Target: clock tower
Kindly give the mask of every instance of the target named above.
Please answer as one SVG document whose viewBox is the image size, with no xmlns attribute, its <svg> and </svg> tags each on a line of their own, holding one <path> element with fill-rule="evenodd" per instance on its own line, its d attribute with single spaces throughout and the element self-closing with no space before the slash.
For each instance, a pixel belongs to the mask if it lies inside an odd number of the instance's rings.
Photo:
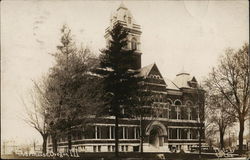
<svg viewBox="0 0 250 160">
<path fill-rule="evenodd" d="M 109 32 L 114 28 L 112 27 L 118 23 L 120 23 L 128 32 L 129 33 L 127 37 L 128 41 L 128 45 L 126 49 L 133 50 L 135 50 L 134 55 L 133 69 L 140 69 L 141 67 L 141 44 L 140 40 L 141 34 L 141 29 L 140 25 L 137 24 L 133 17 L 131 13 L 128 9 L 122 2 L 115 12 L 111 14 L 110 21 L 110 25 L 105 31 L 105 36 L 107 47 L 109 44 L 109 42 L 111 38 Z"/>
</svg>

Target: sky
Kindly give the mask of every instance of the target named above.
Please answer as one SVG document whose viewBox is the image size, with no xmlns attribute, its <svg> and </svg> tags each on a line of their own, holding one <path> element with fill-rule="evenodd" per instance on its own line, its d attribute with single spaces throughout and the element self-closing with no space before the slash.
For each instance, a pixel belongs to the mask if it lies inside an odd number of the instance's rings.
<svg viewBox="0 0 250 160">
<path fill-rule="evenodd" d="M 26 99 L 32 86 L 32 80 L 39 80 L 48 70 L 53 65 L 54 60 L 50 53 L 54 53 L 59 42 L 60 36 L 60 30 L 63 24 L 67 24 L 71 29 L 75 39 L 79 45 L 87 46 L 97 54 L 99 54 L 99 50 L 105 47 L 104 31 L 108 26 L 111 13 L 117 9 L 121 2 L 119 1 L 68 1 L 63 0 L 51 1 L 30 1 L 14 0 L 12 1 L 2 1 L 1 6 L 1 140 L 8 140 L 13 139 L 20 143 L 24 143 L 29 142 L 34 139 L 41 140 L 39 133 L 29 126 L 23 120 L 25 117 L 25 108 L 21 99 Z M 219 56 L 223 54 L 226 48 L 230 47 L 236 49 L 241 47 L 244 43 L 249 41 L 249 9 L 247 0 L 231 1 L 204 1 L 122 1 L 131 12 L 138 25 L 141 25 L 142 31 L 141 41 L 142 59 L 142 66 L 147 65 L 155 62 L 163 76 L 173 80 L 176 74 L 183 70 L 193 75 L 201 82 L 216 64 Z"/>
</svg>

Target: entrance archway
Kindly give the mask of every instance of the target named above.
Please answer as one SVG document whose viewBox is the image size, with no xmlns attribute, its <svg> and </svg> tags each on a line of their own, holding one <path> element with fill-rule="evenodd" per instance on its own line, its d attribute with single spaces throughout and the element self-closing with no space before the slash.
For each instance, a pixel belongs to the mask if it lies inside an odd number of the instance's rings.
<svg viewBox="0 0 250 160">
<path fill-rule="evenodd" d="M 151 123 L 147 126 L 146 130 L 146 134 L 149 138 L 149 144 L 153 146 L 159 148 L 157 147 L 163 146 L 164 141 L 164 137 L 168 136 L 167 135 L 167 131 L 166 128 L 162 123 L 158 121 L 155 121 Z"/>
<path fill-rule="evenodd" d="M 163 145 L 163 142 L 164 140 L 162 136 L 161 138 L 162 132 L 161 128 L 157 127 L 159 126 L 153 126 L 152 130 L 150 131 L 149 140 L 149 144 L 153 145 L 154 147 L 158 147 Z"/>
</svg>

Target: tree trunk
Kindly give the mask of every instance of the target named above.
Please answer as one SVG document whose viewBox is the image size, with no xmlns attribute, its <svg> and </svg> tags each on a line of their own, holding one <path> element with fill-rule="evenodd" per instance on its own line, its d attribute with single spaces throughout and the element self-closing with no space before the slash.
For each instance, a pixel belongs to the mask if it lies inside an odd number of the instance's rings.
<svg viewBox="0 0 250 160">
<path fill-rule="evenodd" d="M 224 147 L 224 132 L 222 131 L 220 131 L 220 149 L 223 149 Z"/>
<path fill-rule="evenodd" d="M 202 139 L 201 134 L 201 128 L 200 125 L 198 130 L 199 132 L 199 160 L 201 157 L 201 137 Z"/>
<path fill-rule="evenodd" d="M 143 144 L 144 140 L 143 131 L 142 119 L 142 115 L 140 115 L 140 152 L 143 153 Z"/>
<path fill-rule="evenodd" d="M 53 135 L 52 136 L 52 140 L 53 152 L 56 153 L 57 153 L 57 139 L 55 134 Z"/>
<path fill-rule="evenodd" d="M 72 139 L 71 132 L 71 128 L 69 128 L 68 133 L 67 137 L 68 135 L 68 149 L 69 157 L 71 152 L 72 146 Z"/>
<path fill-rule="evenodd" d="M 46 134 L 42 136 L 43 140 L 43 149 L 42 150 L 45 155 L 47 152 L 47 139 L 48 135 Z"/>
<path fill-rule="evenodd" d="M 243 141 L 244 127 L 244 121 L 245 123 L 244 118 L 240 118 L 239 121 L 240 125 L 239 136 L 239 153 L 242 154 L 243 148 Z"/>
<path fill-rule="evenodd" d="M 119 130 L 119 125 L 118 127 L 119 121 L 117 114 L 115 117 L 115 157 L 118 158 L 119 156 L 119 134 L 118 136 Z"/>
</svg>

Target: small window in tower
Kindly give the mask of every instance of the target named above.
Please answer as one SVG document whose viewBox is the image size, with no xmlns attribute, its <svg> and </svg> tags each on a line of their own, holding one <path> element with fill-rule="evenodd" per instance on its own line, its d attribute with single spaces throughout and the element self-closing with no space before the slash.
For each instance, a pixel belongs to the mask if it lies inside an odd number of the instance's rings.
<svg viewBox="0 0 250 160">
<path fill-rule="evenodd" d="M 128 17 L 128 23 L 131 24 L 131 17 Z"/>
<path fill-rule="evenodd" d="M 133 50 L 137 50 L 137 43 L 135 38 L 133 38 L 131 42 L 131 49 Z"/>
</svg>

